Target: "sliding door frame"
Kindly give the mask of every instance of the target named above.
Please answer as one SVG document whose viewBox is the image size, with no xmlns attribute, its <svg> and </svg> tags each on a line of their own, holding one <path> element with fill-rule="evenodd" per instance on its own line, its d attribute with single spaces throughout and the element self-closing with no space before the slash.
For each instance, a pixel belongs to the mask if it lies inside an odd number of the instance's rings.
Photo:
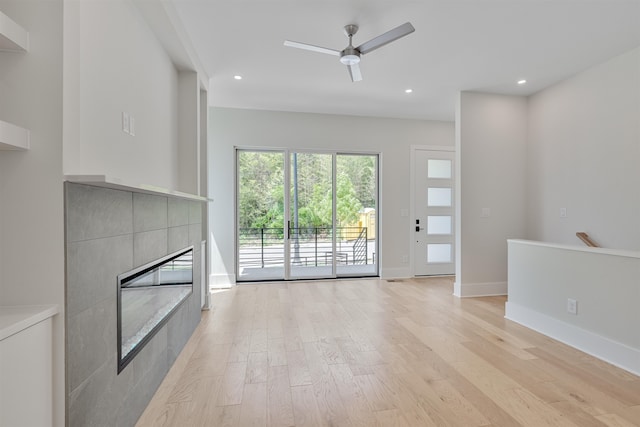
<svg viewBox="0 0 640 427">
<path fill-rule="evenodd" d="M 300 149 L 268 147 L 234 146 L 234 235 L 234 252 L 236 282 L 247 283 L 252 282 L 239 280 L 240 276 L 239 249 L 240 251 L 239 232 L 239 157 L 240 152 L 282 153 L 283 157 L 284 179 L 283 198 L 284 204 L 283 223 L 284 237 L 283 241 L 284 247 L 284 278 L 268 279 L 264 281 L 285 281 L 304 280 L 369 277 L 380 277 L 380 242 L 381 238 L 380 234 L 381 214 L 380 210 L 381 190 L 381 152 L 356 151 Z M 291 277 L 291 241 L 288 226 L 291 220 L 290 204 L 291 200 L 290 192 L 291 180 L 291 153 L 323 154 L 332 156 L 332 259 L 332 272 L 330 276 L 317 276 Z M 336 258 L 337 242 L 337 159 L 339 155 L 352 156 L 373 156 L 375 160 L 375 195 L 376 199 L 375 244 L 375 270 L 374 274 L 364 276 L 357 274 L 344 274 L 338 275 Z"/>
</svg>

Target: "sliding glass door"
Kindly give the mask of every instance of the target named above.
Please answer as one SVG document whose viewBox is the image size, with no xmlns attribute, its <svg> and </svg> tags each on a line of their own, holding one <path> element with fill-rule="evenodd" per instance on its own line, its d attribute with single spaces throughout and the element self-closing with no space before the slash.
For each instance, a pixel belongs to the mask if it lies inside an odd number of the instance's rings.
<svg viewBox="0 0 640 427">
<path fill-rule="evenodd" d="M 378 156 L 369 154 L 352 154 L 300 151 L 267 151 L 237 150 L 237 277 L 239 281 L 245 281 L 374 276 L 378 275 L 377 242 Z"/>
<path fill-rule="evenodd" d="M 283 152 L 273 151 L 259 151 L 237 150 L 236 157 L 236 196 L 236 205 L 237 227 L 236 231 L 237 251 L 237 280 L 281 280 L 285 278 L 284 262 L 285 258 L 285 230 L 283 225 L 285 220 L 285 193 L 284 189 L 285 169 L 285 157 Z"/>
<path fill-rule="evenodd" d="M 334 242 L 334 205 L 333 154 L 299 152 L 291 152 L 289 156 L 290 160 L 290 171 L 289 188 L 290 192 L 289 229 L 290 268 L 289 275 L 290 279 L 311 278 L 330 278 L 335 277 L 333 254 Z"/>
<path fill-rule="evenodd" d="M 378 276 L 378 263 L 376 257 L 378 253 L 377 241 L 378 181 L 378 156 L 361 154 L 336 154 L 336 207 L 335 205 L 337 242 L 336 249 L 336 271 L 338 276 Z"/>
</svg>

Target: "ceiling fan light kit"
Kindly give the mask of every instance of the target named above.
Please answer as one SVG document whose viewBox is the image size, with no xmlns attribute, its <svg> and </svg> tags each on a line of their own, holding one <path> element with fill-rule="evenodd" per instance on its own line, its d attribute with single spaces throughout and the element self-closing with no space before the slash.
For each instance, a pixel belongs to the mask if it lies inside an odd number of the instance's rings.
<svg viewBox="0 0 640 427">
<path fill-rule="evenodd" d="M 285 40 L 284 45 L 287 46 L 341 57 L 340 62 L 348 67 L 349 74 L 353 82 L 362 80 L 362 76 L 359 66 L 361 56 L 409 34 L 416 30 L 409 21 L 368 41 L 357 47 L 353 47 L 352 43 L 352 39 L 359 29 L 358 25 L 350 24 L 345 26 L 344 31 L 349 39 L 349 43 L 347 47 L 340 51 L 299 42 Z"/>
</svg>

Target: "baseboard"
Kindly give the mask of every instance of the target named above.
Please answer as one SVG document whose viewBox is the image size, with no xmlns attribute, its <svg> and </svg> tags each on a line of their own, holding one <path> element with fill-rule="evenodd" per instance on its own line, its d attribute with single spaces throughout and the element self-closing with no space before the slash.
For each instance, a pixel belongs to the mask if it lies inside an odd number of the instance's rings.
<svg viewBox="0 0 640 427">
<path fill-rule="evenodd" d="M 402 279 L 411 277 L 411 272 L 409 267 L 404 268 L 381 268 L 381 279 Z"/>
<path fill-rule="evenodd" d="M 640 376 L 640 349 L 636 349 L 568 323 L 559 320 L 526 307 L 513 303 L 507 302 L 505 308 L 505 318 L 520 324 L 557 340 L 602 360 L 632 373 Z"/>
<path fill-rule="evenodd" d="M 507 295 L 508 288 L 507 286 L 507 282 L 474 283 L 464 283 L 462 284 L 456 281 L 454 284 L 454 296 L 461 297 L 477 297 L 490 296 Z"/>
<path fill-rule="evenodd" d="M 209 274 L 209 281 L 210 289 L 223 288 L 228 288 L 233 286 L 236 281 L 235 274 Z"/>
</svg>

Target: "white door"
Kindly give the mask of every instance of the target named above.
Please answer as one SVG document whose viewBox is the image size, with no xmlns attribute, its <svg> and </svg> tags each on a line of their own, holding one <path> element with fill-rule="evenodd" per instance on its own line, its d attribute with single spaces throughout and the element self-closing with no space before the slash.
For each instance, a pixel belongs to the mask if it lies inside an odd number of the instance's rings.
<svg viewBox="0 0 640 427">
<path fill-rule="evenodd" d="M 454 161 L 455 153 L 451 151 L 431 151 L 416 149 L 414 153 L 414 165 L 415 177 L 414 190 L 415 221 L 412 231 L 414 239 L 414 271 L 416 276 L 431 275 L 451 275 L 455 274 L 454 221 Z"/>
</svg>

